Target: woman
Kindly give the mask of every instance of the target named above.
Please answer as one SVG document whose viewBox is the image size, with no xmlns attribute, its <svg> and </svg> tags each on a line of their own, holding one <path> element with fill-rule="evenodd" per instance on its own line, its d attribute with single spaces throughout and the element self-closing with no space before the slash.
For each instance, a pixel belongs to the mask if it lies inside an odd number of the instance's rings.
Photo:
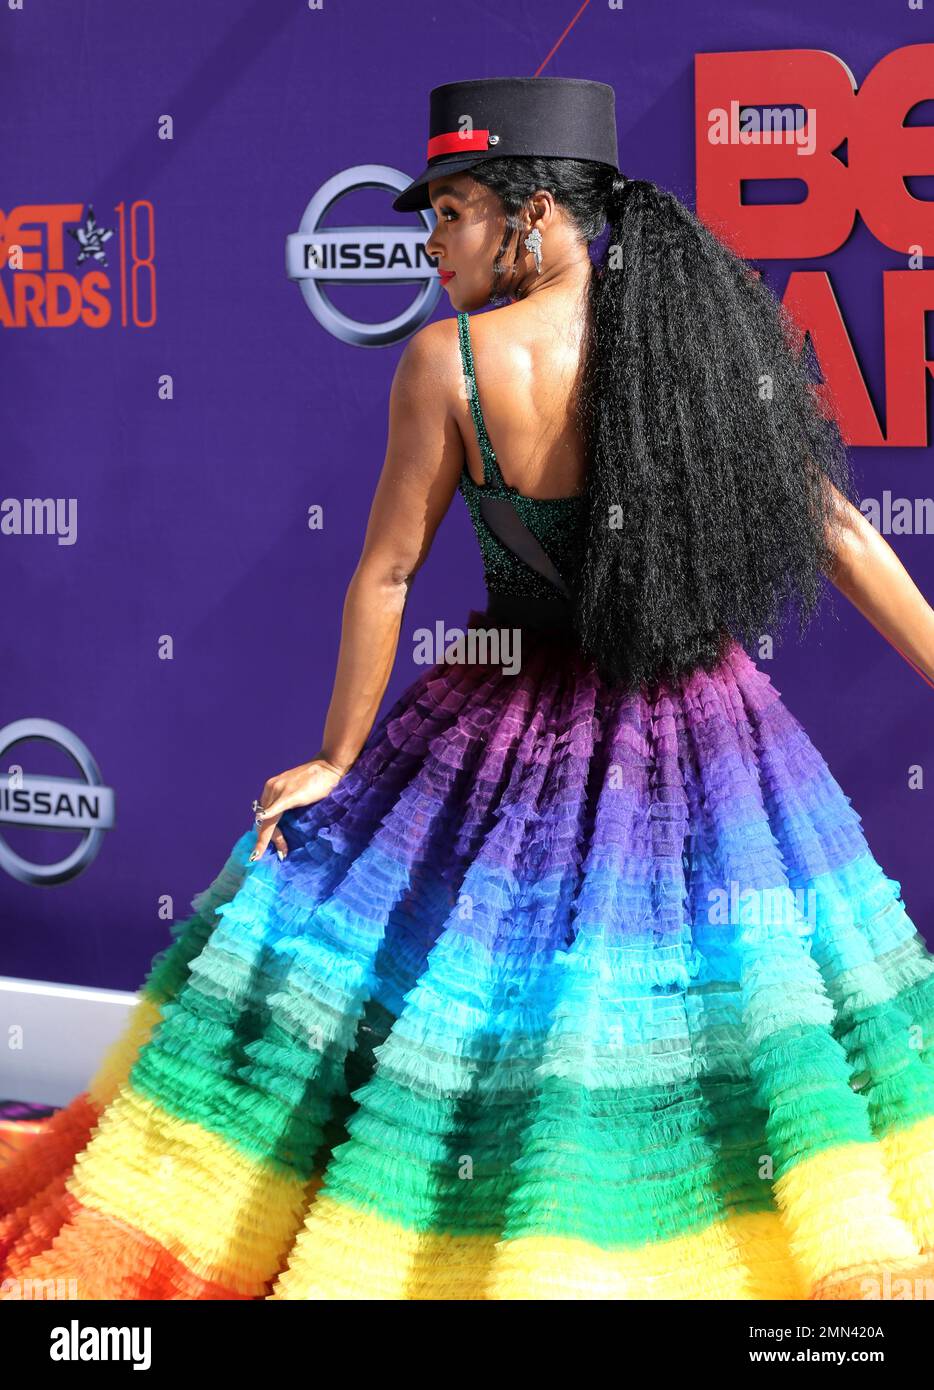
<svg viewBox="0 0 934 1390">
<path fill-rule="evenodd" d="M 347 600 L 335 687 L 319 756 L 267 781 L 251 828 L 148 975 L 129 1034 L 33 1149 L 0 1174 L 5 1297 L 252 1299 L 819 1299 L 885 1297 L 892 1278 L 909 1279 L 916 1297 L 934 1292 L 934 962 L 821 756 L 742 645 L 774 634 L 789 604 L 809 617 L 824 574 L 934 679 L 934 615 L 894 555 L 856 509 L 837 427 L 815 407 L 807 375 L 770 292 L 668 193 L 618 174 L 611 88 L 562 79 L 495 79 L 434 89 L 428 164 L 395 205 L 435 208 L 430 242 L 458 317 L 427 326 L 405 348 L 391 392 L 389 450 Z M 466 499 L 483 551 L 490 605 L 469 615 L 469 633 L 521 638 L 518 674 L 489 654 L 441 655 L 373 726 L 397 647 L 406 594 L 457 488 Z M 609 247 L 594 261 L 592 243 L 608 222 Z M 491 297 L 508 303 L 471 321 Z"/>
</svg>

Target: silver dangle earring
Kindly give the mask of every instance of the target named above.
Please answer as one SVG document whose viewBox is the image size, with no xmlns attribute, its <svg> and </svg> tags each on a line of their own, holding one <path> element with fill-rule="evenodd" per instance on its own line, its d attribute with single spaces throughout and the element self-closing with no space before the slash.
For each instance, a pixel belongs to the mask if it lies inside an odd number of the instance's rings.
<svg viewBox="0 0 934 1390">
<path fill-rule="evenodd" d="M 533 253 L 535 261 L 537 274 L 541 274 L 542 270 L 542 256 L 541 252 L 542 242 L 542 236 L 539 228 L 534 228 L 525 239 L 524 246 Z"/>
</svg>

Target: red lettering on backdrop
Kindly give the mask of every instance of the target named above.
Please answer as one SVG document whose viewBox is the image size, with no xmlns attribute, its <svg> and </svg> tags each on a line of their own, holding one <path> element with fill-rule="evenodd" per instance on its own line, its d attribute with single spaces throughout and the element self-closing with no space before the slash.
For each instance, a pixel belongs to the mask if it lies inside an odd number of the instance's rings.
<svg viewBox="0 0 934 1390">
<path fill-rule="evenodd" d="M 64 267 L 64 227 L 66 223 L 80 221 L 84 207 L 80 204 L 54 204 L 50 205 L 24 205 L 13 209 L 5 215 L 0 209 L 0 263 L 7 264 L 10 246 L 23 246 L 22 270 L 27 271 L 61 271 Z M 45 248 L 32 253 L 25 251 L 27 247 Z"/>
<path fill-rule="evenodd" d="M 834 414 L 847 440 L 864 445 L 880 446 L 885 442 L 863 378 L 859 364 L 828 274 L 823 271 L 796 271 L 790 275 L 782 302 L 799 329 L 807 331 L 810 335 L 825 383 L 814 388 L 827 413 Z"/>
<path fill-rule="evenodd" d="M 911 195 L 903 182 L 907 176 L 934 174 L 934 127 L 902 124 L 914 105 L 934 97 L 934 44 L 917 44 L 883 56 L 858 88 L 842 59 L 823 51 L 797 50 L 695 55 L 695 102 L 698 215 L 741 256 L 754 259 L 796 259 L 830 255 L 847 241 L 858 213 L 879 242 L 905 256 L 934 245 L 934 203 Z M 884 270 L 881 289 L 886 372 L 886 429 L 884 438 L 827 272 L 796 271 L 790 278 L 783 301 L 801 330 L 810 332 L 827 387 L 818 389 L 833 400 L 846 442 L 857 445 L 925 446 L 927 379 L 934 367 L 925 354 L 925 315 L 934 309 L 933 271 Z M 791 139 L 729 138 L 718 143 L 710 138 L 712 115 L 745 107 L 803 107 L 814 114 Z M 743 180 L 799 179 L 807 189 L 804 201 L 792 204 L 742 204 Z M 846 140 L 846 164 L 832 152 Z"/>
<path fill-rule="evenodd" d="M 47 205 L 23 205 L 0 213 L 0 264 L 10 267 L 10 276 L 6 282 L 0 280 L 0 327 L 66 328 L 79 321 L 90 327 L 102 327 L 111 320 L 111 304 L 102 294 L 109 286 L 109 278 L 102 272 L 93 268 L 78 276 L 65 268 L 66 225 L 82 221 L 83 204 L 51 204 Z M 10 266 L 11 250 L 21 248 L 18 269 Z"/>
<path fill-rule="evenodd" d="M 150 328 L 156 321 L 155 218 L 153 203 L 146 198 L 117 204 L 118 230 L 106 225 L 107 236 L 102 236 L 103 227 L 91 210 L 85 219 L 83 204 L 22 205 L 0 213 L 0 269 L 9 271 L 7 278 L 0 278 L 0 328 L 67 328 L 79 322 L 90 328 L 101 328 L 111 323 L 114 314 L 109 292 L 118 289 L 121 327 Z M 87 254 L 108 246 L 115 267 L 117 284 L 112 287 L 110 274 L 99 266 L 109 264 L 85 257 L 86 268 L 76 261 L 74 270 L 65 267 L 65 250 L 73 244 L 65 236 L 75 222 L 84 224 L 81 244 Z"/>
<path fill-rule="evenodd" d="M 884 326 L 887 421 L 886 444 L 893 446 L 908 447 L 926 443 L 927 380 L 929 373 L 934 374 L 934 362 L 927 360 L 925 344 L 926 313 L 934 311 L 934 271 L 888 270 L 883 273 L 884 295 Z"/>
</svg>

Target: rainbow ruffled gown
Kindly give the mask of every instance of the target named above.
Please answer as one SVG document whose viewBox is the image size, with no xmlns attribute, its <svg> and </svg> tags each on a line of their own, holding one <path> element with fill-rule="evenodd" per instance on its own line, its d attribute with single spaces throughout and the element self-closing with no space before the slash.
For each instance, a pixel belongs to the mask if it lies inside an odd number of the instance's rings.
<svg viewBox="0 0 934 1390">
<path fill-rule="evenodd" d="M 90 1083 L 0 1174 L 0 1292 L 4 1299 L 885 1299 L 907 1279 L 913 1297 L 934 1297 L 934 960 L 864 838 L 857 813 L 769 679 L 735 643 L 717 669 L 661 685 L 652 696 L 608 689 L 561 627 L 562 598 L 546 574 L 572 564 L 575 500 L 527 500 L 501 482 L 473 389 L 471 400 L 485 461 L 488 503 L 466 469 L 461 484 L 482 544 L 492 602 L 467 625 L 515 623 L 523 631 L 521 670 L 457 656 L 426 669 L 376 724 L 356 763 L 325 799 L 282 817 L 290 855 L 249 864 L 253 821 L 147 975 L 129 1030 Z M 509 547 L 501 500 L 520 521 Z M 466 370 L 473 382 L 466 320 L 460 317 Z"/>
</svg>

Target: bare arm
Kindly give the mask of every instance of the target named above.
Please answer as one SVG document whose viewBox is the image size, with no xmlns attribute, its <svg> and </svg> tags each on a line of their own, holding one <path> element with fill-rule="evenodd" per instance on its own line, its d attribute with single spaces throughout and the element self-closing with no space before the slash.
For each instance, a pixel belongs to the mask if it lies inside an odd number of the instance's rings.
<svg viewBox="0 0 934 1390">
<path fill-rule="evenodd" d="M 397 366 L 390 395 L 388 443 L 382 472 L 373 499 L 361 555 L 345 595 L 337 668 L 321 746 L 315 757 L 267 781 L 259 800 L 264 812 L 257 815 L 257 841 L 251 860 L 263 855 L 271 839 L 282 859 L 288 852 L 288 843 L 277 823 L 285 810 L 314 803 L 328 794 L 356 759 L 372 727 L 394 663 L 402 619 L 412 579 L 429 553 L 437 528 L 448 509 L 458 483 L 464 459 L 463 443 L 451 407 L 460 383 L 455 320 L 442 320 L 419 331 L 408 343 Z"/>
<path fill-rule="evenodd" d="M 835 505 L 834 517 L 827 533 L 833 552 L 833 561 L 827 571 L 828 578 L 891 643 L 933 682 L 934 678 L 934 612 L 889 544 L 861 512 L 836 489 L 832 488 Z"/>
<path fill-rule="evenodd" d="M 404 610 L 412 579 L 428 555 L 436 532 L 456 490 L 464 458 L 463 443 L 449 406 L 457 387 L 451 374 L 458 361 L 454 321 L 444 320 L 424 328 L 409 341 L 397 367 L 390 395 L 388 443 L 384 466 L 373 499 L 360 558 L 345 595 L 337 669 L 319 756 L 343 772 L 355 761 L 371 729 L 394 664 Z"/>
</svg>

